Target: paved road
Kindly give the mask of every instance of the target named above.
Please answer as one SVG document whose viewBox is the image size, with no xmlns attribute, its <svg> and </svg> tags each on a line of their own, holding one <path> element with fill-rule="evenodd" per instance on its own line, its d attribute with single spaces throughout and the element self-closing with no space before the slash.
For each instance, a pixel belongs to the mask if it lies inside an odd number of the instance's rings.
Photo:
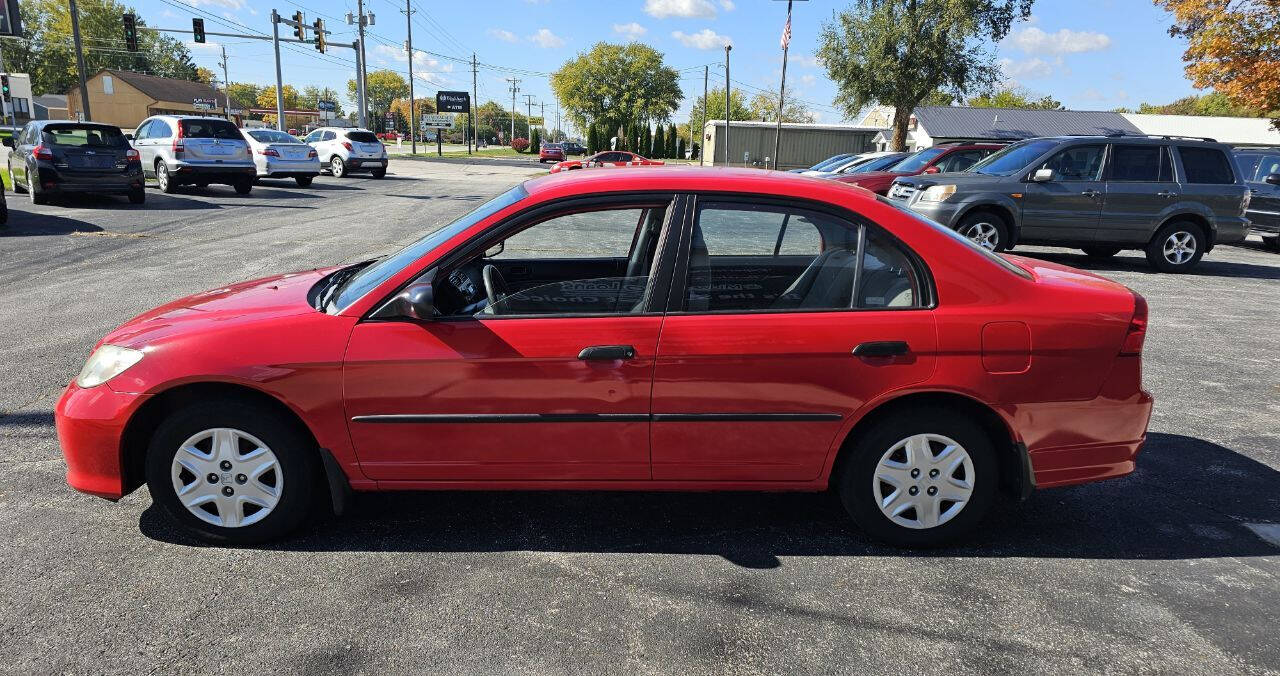
<svg viewBox="0 0 1280 676">
<path fill-rule="evenodd" d="M 1280 548 L 1257 537 L 1248 525 L 1280 521 L 1280 360 L 1275 328 L 1280 306 L 1280 256 L 1253 247 L 1221 247 L 1190 277 L 1154 275 L 1132 254 L 1093 269 L 1142 291 L 1152 305 L 1145 380 L 1157 398 L 1152 437 L 1136 475 L 1104 484 L 1040 492 L 1019 509 L 1004 511 L 969 548 L 908 554 L 876 545 L 850 527 L 832 498 L 820 495 L 442 493 L 361 496 L 352 513 L 275 547 L 221 550 L 192 543 L 139 491 L 116 504 L 74 493 L 65 486 L 50 413 L 60 389 L 80 367 L 92 343 L 120 321 L 162 301 L 243 278 L 361 258 L 391 249 L 445 222 L 529 172 L 501 166 L 395 162 L 386 180 L 321 178 L 307 191 L 282 182 L 241 198 L 221 186 L 166 198 L 152 192 L 144 209 L 106 198 L 83 206 L 32 206 L 11 194 L 11 228 L 0 233 L 0 542 L 0 673 L 269 671 L 276 672 L 844 672 L 965 673 L 969 672 L 1280 673 Z M 1084 257 L 1058 250 L 1044 255 L 1081 266 Z"/>
</svg>

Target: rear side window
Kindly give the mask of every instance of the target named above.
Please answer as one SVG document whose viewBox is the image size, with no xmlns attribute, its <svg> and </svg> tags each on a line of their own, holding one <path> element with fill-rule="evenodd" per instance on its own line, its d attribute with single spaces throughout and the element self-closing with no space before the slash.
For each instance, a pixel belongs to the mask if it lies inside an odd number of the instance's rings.
<svg viewBox="0 0 1280 676">
<path fill-rule="evenodd" d="M 1115 181 L 1148 182 L 1173 181 L 1172 169 L 1164 147 L 1157 145 L 1114 145 L 1112 151 L 1111 169 L 1109 179 Z"/>
<path fill-rule="evenodd" d="M 377 138 L 372 132 L 356 131 L 346 133 L 346 137 L 353 142 L 366 143 L 374 143 L 379 142 Z"/>
<path fill-rule="evenodd" d="M 235 125 L 225 120 L 210 120 L 201 119 L 197 120 L 180 120 L 184 138 L 204 138 L 230 140 L 243 140 L 241 133 Z"/>
<path fill-rule="evenodd" d="M 1230 184 L 1235 182 L 1234 174 L 1229 160 L 1224 152 L 1213 148 L 1179 146 L 1178 151 L 1181 158 L 1186 182 L 1196 184 Z"/>
<path fill-rule="evenodd" d="M 54 145 L 77 147 L 97 147 L 120 148 L 127 146 L 127 142 L 122 132 L 117 129 L 92 126 L 52 125 L 44 128 L 45 139 Z"/>
</svg>

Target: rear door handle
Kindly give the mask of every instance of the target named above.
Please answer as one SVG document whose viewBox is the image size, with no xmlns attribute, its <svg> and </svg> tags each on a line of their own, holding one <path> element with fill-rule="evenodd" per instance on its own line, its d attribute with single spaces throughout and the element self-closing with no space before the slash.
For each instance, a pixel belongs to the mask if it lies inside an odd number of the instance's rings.
<svg viewBox="0 0 1280 676">
<path fill-rule="evenodd" d="M 1092 189 L 1086 189 L 1081 192 L 1081 195 L 1089 197 L 1095 197 L 1101 194 L 1097 191 Z"/>
<path fill-rule="evenodd" d="M 865 342 L 858 345 L 852 350 L 852 354 L 859 357 L 886 357 L 906 355 L 909 351 L 909 346 L 907 342 L 903 341 L 876 341 L 872 342 Z"/>
<path fill-rule="evenodd" d="M 1177 197 L 1178 193 L 1171 191 L 1164 190 L 1157 192 L 1157 196 L 1166 197 Z"/>
<path fill-rule="evenodd" d="M 606 361 L 627 360 L 634 359 L 636 355 L 635 347 L 628 345 L 606 345 L 602 346 L 590 346 L 583 349 L 578 356 L 579 360 L 598 361 Z"/>
</svg>

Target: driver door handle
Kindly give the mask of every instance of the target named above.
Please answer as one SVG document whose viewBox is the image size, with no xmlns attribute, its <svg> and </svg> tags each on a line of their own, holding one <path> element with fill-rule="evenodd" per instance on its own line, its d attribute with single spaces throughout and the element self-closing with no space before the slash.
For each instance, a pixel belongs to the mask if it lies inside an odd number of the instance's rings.
<svg viewBox="0 0 1280 676">
<path fill-rule="evenodd" d="M 636 355 L 636 351 L 634 347 L 630 345 L 604 345 L 602 346 L 590 346 L 582 349 L 578 356 L 578 359 L 588 361 L 608 361 L 627 360 L 634 359 Z"/>
<path fill-rule="evenodd" d="M 872 342 L 865 342 L 858 345 L 852 350 L 852 355 L 860 357 L 888 357 L 906 355 L 909 351 L 909 346 L 907 342 L 903 341 L 876 341 Z"/>
<path fill-rule="evenodd" d="M 1178 196 L 1178 193 L 1171 191 L 1165 190 L 1157 192 L 1157 196 L 1166 197 L 1174 197 Z"/>
<path fill-rule="evenodd" d="M 1097 197 L 1100 193 L 1098 191 L 1091 189 L 1086 189 L 1081 192 L 1081 195 L 1088 197 Z"/>
</svg>

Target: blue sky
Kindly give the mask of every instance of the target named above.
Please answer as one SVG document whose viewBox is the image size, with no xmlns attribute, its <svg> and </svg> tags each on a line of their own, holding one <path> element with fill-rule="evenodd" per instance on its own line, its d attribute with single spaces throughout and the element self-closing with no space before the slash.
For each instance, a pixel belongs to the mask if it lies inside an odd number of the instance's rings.
<svg viewBox="0 0 1280 676">
<path fill-rule="evenodd" d="M 433 94 L 436 89 L 471 89 L 470 56 L 473 50 L 482 65 L 478 77 L 480 99 L 511 103 L 504 78 L 521 78 L 519 107 L 524 110 L 524 94 L 531 94 L 552 113 L 554 104 L 546 74 L 598 41 L 641 41 L 665 53 L 668 65 L 680 70 L 686 99 L 675 119 L 682 120 L 702 88 L 702 65 L 711 64 L 712 87 L 723 84 L 723 40 L 733 41 L 731 72 L 736 87 L 777 87 L 781 55 L 779 43 L 786 3 L 772 0 L 485 0 L 440 3 L 412 0 L 414 46 L 432 53 L 416 56 L 417 95 Z M 1049 94 L 1074 109 L 1107 109 L 1144 102 L 1163 103 L 1195 92 L 1183 74 L 1181 42 L 1167 35 L 1168 15 L 1143 0 L 1040 0 L 1030 22 L 1020 23 L 996 49 L 1009 79 L 1037 94 Z M 814 56 L 819 26 L 848 3 L 826 0 L 795 2 L 788 76 L 789 88 L 825 122 L 837 122 L 843 117 L 832 104 L 835 88 Z M 137 8 L 151 27 L 187 28 L 193 16 L 205 16 L 207 32 L 247 32 L 235 23 L 269 35 L 271 4 L 252 0 L 140 0 Z M 210 36 L 207 46 L 190 43 L 195 61 L 218 72 L 219 42 L 227 45 L 231 80 L 270 84 L 275 81 L 270 43 Z M 354 71 L 351 50 L 332 49 L 324 58 L 307 45 L 283 52 L 284 79 L 295 86 L 330 85 L 343 94 Z M 403 1 L 367 0 L 366 9 L 376 15 L 367 44 L 369 68 L 388 67 L 404 72 L 407 62 L 401 47 L 407 33 Z M 308 23 L 320 16 L 334 32 L 330 42 L 353 41 L 355 28 L 345 25 L 345 15 L 356 10 L 355 0 L 280 0 L 275 8 L 286 17 L 301 8 Z"/>
</svg>

